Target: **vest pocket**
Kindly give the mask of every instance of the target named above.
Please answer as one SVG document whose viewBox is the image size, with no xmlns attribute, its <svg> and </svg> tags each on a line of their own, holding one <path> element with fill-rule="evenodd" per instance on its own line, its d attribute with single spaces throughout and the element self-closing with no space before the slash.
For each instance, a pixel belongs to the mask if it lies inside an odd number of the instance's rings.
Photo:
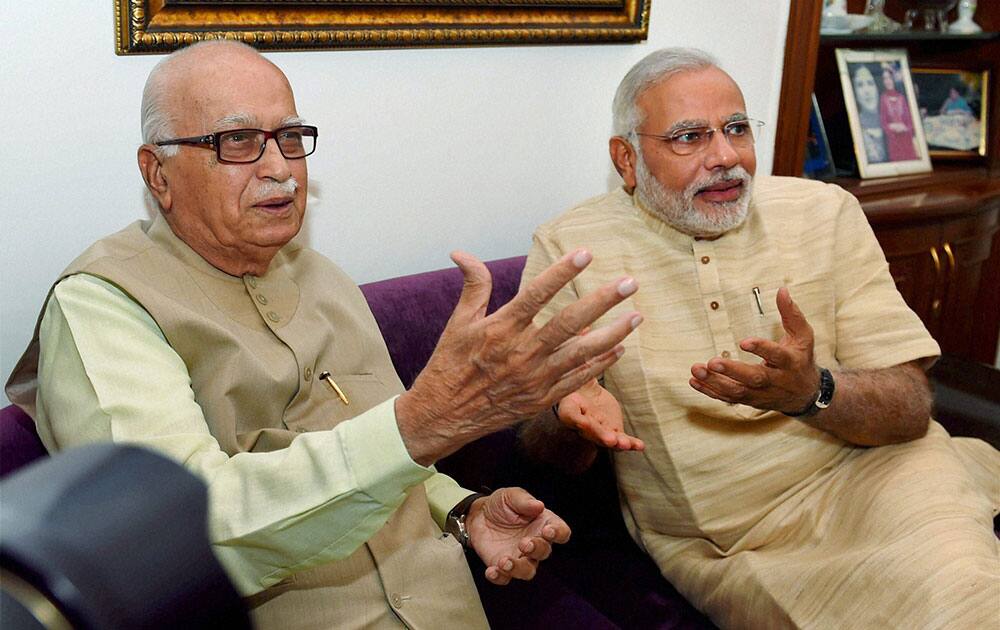
<svg viewBox="0 0 1000 630">
<path fill-rule="evenodd" d="M 312 384 L 310 395 L 310 402 L 322 407 L 319 417 L 311 416 L 326 425 L 309 429 L 313 430 L 330 428 L 342 421 L 356 416 L 383 402 L 398 393 L 388 386 L 374 373 L 340 373 L 327 371 L 317 368 L 317 375 Z"/>
</svg>

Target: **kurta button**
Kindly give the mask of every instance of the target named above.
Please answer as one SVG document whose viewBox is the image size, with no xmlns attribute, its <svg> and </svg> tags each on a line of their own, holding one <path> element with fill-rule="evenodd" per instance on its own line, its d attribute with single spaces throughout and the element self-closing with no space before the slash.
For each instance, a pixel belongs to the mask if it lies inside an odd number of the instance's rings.
<svg viewBox="0 0 1000 630">
<path fill-rule="evenodd" d="M 721 352 L 721 356 L 728 359 L 731 355 L 731 354 L 728 350 Z"/>
<path fill-rule="evenodd" d="M 280 317 L 277 313 L 273 311 L 269 311 L 266 316 L 272 322 L 276 323 L 280 321 Z"/>
<path fill-rule="evenodd" d="M 702 264 L 708 264 L 710 261 L 710 257 L 706 255 L 707 256 L 702 256 L 701 259 L 700 258 Z"/>
<path fill-rule="evenodd" d="M 252 276 L 248 276 L 247 278 L 247 282 L 251 288 L 256 288 L 257 286 L 257 281 L 256 277 Z"/>
<path fill-rule="evenodd" d="M 304 378 L 306 381 L 310 381 L 312 377 L 312 371 L 310 367 L 306 367 L 304 371 Z"/>
<path fill-rule="evenodd" d="M 717 310 L 719 307 L 719 303 L 716 301 L 712 301 L 710 304 L 710 308 L 713 310 Z"/>
<path fill-rule="evenodd" d="M 397 593 L 393 593 L 391 596 L 391 602 L 394 607 L 398 609 L 402 607 L 403 603 L 403 598 Z"/>
<path fill-rule="evenodd" d="M 261 294 L 258 294 L 255 296 L 258 303 L 262 305 L 266 305 L 268 304 L 268 300 L 265 296 Z"/>
</svg>

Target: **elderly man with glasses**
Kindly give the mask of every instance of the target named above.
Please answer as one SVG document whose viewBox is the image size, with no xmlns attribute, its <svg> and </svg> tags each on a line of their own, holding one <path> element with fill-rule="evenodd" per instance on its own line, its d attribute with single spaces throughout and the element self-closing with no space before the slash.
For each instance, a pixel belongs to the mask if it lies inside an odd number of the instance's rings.
<svg viewBox="0 0 1000 630">
<path fill-rule="evenodd" d="M 42 440 L 51 451 L 98 440 L 146 444 L 182 462 L 208 482 L 213 548 L 253 610 L 254 623 L 260 628 L 475 628 L 487 625 L 462 549 L 467 544 L 485 561 L 487 579 L 497 584 L 532 578 L 539 562 L 570 535 L 566 523 L 523 490 L 507 487 L 482 497 L 433 470 L 434 462 L 472 440 L 545 410 L 619 359 L 622 341 L 642 319 L 634 312 L 625 313 L 614 323 L 584 335 L 575 334 L 637 289 L 632 278 L 618 278 L 560 313 L 552 325 L 536 328 L 531 320 L 547 299 L 591 262 L 587 250 L 570 251 L 499 312 L 484 318 L 491 285 L 487 268 L 467 253 L 452 254 L 467 279 L 460 301 L 428 365 L 409 391 L 403 391 L 361 291 L 334 265 L 315 252 L 290 242 L 302 227 L 308 179 L 305 158 L 315 150 L 319 131 L 299 117 L 286 76 L 273 64 L 242 43 L 210 42 L 176 52 L 151 71 L 143 96 L 139 170 L 160 213 L 97 242 L 68 267 L 49 295 L 35 337 L 8 383 L 8 395 L 34 417 Z"/>
<path fill-rule="evenodd" d="M 521 436 L 538 456 L 564 463 L 575 445 L 576 468 L 593 460 L 596 444 L 621 448 L 626 435 L 645 451 L 613 453 L 625 520 L 636 542 L 652 556 L 667 579 L 722 627 L 771 628 L 982 628 L 996 626 L 1000 601 L 1000 556 L 991 523 L 1000 506 L 1000 453 L 980 440 L 952 439 L 930 416 L 931 397 L 924 371 L 940 349 L 898 294 L 884 257 L 856 199 L 836 186 L 793 178 L 755 177 L 754 133 L 761 125 L 749 117 L 740 88 L 706 52 L 669 48 L 649 55 L 628 72 L 615 95 L 611 157 L 625 187 L 583 203 L 537 230 L 525 273 L 526 282 L 568 251 L 587 246 L 596 262 L 564 288 L 535 319 L 540 324 L 593 287 L 626 273 L 644 287 L 604 317 L 637 308 L 647 322 L 625 341 L 626 355 L 604 374 L 604 384 L 622 405 L 565 399 L 557 422 L 527 424 Z"/>
</svg>

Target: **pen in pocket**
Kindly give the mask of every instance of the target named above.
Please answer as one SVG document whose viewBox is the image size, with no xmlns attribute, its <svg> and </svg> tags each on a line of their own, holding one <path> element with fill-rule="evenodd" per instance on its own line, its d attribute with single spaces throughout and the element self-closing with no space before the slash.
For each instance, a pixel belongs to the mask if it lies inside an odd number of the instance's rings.
<svg viewBox="0 0 1000 630">
<path fill-rule="evenodd" d="M 344 405 L 349 405 L 350 403 L 347 397 L 341 388 L 337 385 L 329 371 L 323 371 L 318 378 L 326 381 L 328 385 L 332 388 L 338 397 Z"/>
<path fill-rule="evenodd" d="M 759 287 L 753 287 L 752 292 L 754 300 L 756 305 L 757 311 L 760 316 L 763 316 L 764 314 L 763 308 L 761 300 Z"/>
</svg>

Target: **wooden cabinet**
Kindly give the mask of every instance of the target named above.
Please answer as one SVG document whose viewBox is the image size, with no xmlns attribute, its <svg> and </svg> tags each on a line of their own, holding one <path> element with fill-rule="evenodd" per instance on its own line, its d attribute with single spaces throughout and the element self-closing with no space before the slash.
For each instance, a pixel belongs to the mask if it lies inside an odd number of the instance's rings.
<svg viewBox="0 0 1000 630">
<path fill-rule="evenodd" d="M 827 126 L 835 160 L 851 146 L 834 52 L 835 48 L 907 48 L 912 65 L 969 67 L 971 63 L 992 73 L 987 101 L 990 105 L 986 158 L 961 162 L 933 162 L 934 173 L 873 180 L 845 177 L 834 181 L 857 196 L 889 261 L 891 272 L 904 299 L 923 320 L 944 351 L 985 363 L 994 364 L 1000 332 L 1000 79 L 1000 2 L 980 2 L 976 20 L 987 32 L 974 37 L 939 37 L 922 33 L 820 37 L 819 24 L 823 0 L 797 0 L 791 4 L 779 114 L 773 171 L 776 175 L 801 175 L 806 143 L 811 96 L 814 90 Z M 889 0 L 886 13 L 897 19 L 902 18 L 903 4 Z M 860 13 L 865 8 L 863 0 L 848 0 L 849 12 Z"/>
<path fill-rule="evenodd" d="M 942 272 L 941 260 L 943 256 L 940 224 L 905 226 L 881 230 L 877 235 L 890 266 L 890 271 L 898 289 L 907 303 L 920 317 L 933 336 L 937 332 L 940 315 L 941 296 L 944 292 L 947 277 Z"/>
<path fill-rule="evenodd" d="M 1000 252 L 1000 204 L 970 208 L 964 213 L 927 220 L 918 217 L 888 225 L 881 225 L 873 221 L 876 233 L 890 266 L 890 271 L 902 296 L 918 315 L 946 352 L 989 363 L 993 361 L 996 337 L 977 331 L 982 322 L 992 321 L 996 327 L 999 316 L 992 293 L 1000 291 L 991 259 L 995 248 Z"/>
</svg>

